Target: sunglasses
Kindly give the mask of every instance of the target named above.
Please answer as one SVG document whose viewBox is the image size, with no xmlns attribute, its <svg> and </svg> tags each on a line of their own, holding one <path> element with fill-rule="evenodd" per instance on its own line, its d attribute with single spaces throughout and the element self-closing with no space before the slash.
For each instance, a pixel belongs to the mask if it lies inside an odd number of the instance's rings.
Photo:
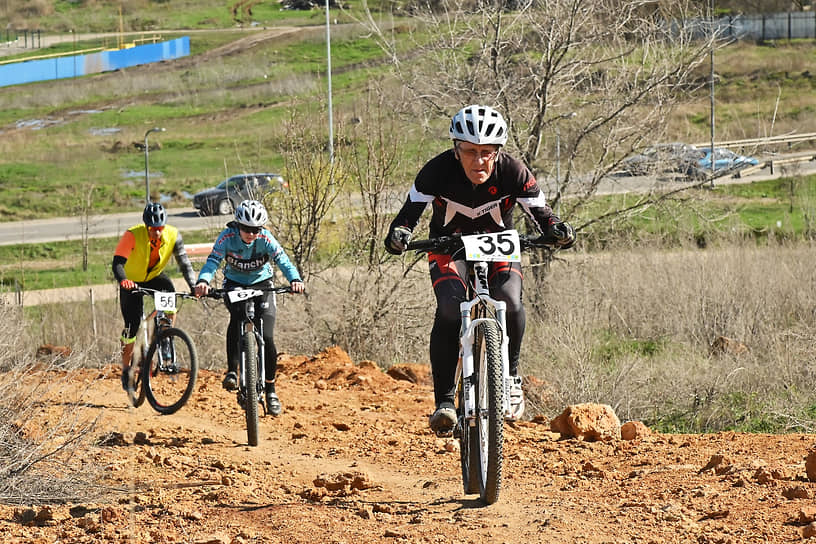
<svg viewBox="0 0 816 544">
<path fill-rule="evenodd" d="M 244 232 L 251 234 L 259 234 L 261 230 L 261 227 L 252 227 L 243 225 L 239 225 L 239 229 Z"/>
</svg>

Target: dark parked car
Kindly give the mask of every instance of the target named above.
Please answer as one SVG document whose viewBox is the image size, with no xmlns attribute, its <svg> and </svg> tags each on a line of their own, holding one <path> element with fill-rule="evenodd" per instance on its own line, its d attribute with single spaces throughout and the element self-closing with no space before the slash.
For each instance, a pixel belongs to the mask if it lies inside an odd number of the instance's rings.
<svg viewBox="0 0 816 544">
<path fill-rule="evenodd" d="M 758 159 L 748 156 L 743 156 L 727 149 L 714 147 L 714 176 L 718 177 L 759 163 Z M 695 161 L 687 167 L 686 173 L 690 178 L 699 180 L 704 179 L 711 174 L 712 155 L 710 147 L 698 149 L 699 155 Z"/>
<path fill-rule="evenodd" d="M 230 214 L 239 203 L 246 199 L 253 199 L 262 200 L 267 193 L 286 189 L 288 185 L 281 175 L 273 173 L 250 173 L 232 176 L 218 184 L 215 188 L 207 189 L 196 193 L 193 197 L 193 206 L 203 215 L 223 215 Z"/>
<path fill-rule="evenodd" d="M 648 147 L 638 154 L 623 159 L 622 166 L 625 172 L 631 175 L 652 175 L 664 172 L 686 172 L 690 164 L 696 159 L 695 154 L 697 148 L 690 144 L 675 142 L 676 143 L 656 144 Z"/>
</svg>

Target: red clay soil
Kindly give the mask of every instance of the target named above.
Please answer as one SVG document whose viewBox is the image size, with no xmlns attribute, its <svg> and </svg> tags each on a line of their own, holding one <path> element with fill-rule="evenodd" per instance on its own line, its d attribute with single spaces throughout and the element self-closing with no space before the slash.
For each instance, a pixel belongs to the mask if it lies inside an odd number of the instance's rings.
<svg viewBox="0 0 816 544">
<path fill-rule="evenodd" d="M 332 348 L 314 357 L 282 355 L 278 390 L 286 410 L 279 418 L 263 417 L 260 445 L 249 448 L 241 412 L 234 395 L 220 389 L 220 375 L 203 371 L 191 402 L 172 416 L 159 416 L 147 406 L 128 408 L 116 368 L 78 371 L 73 382 L 87 403 L 86 414 L 100 416 L 95 435 L 103 445 L 92 446 L 86 458 L 105 470 L 106 484 L 123 490 L 106 502 L 0 507 L 0 532 L 4 543 L 312 543 L 501 543 L 794 542 L 811 533 L 816 485 L 808 480 L 804 462 L 815 441 L 813 435 L 769 435 L 726 433 L 707 435 L 653 435 L 630 441 L 589 442 L 563 438 L 550 430 L 548 418 L 507 425 L 503 484 L 499 502 L 487 507 L 462 491 L 457 443 L 435 437 L 426 426 L 433 398 L 425 366 L 409 366 L 419 383 L 393 378 L 370 362 L 354 363 L 341 349 Z M 38 420 L 29 422 L 29 430 L 47 422 L 60 403 L 49 403 Z"/>
</svg>

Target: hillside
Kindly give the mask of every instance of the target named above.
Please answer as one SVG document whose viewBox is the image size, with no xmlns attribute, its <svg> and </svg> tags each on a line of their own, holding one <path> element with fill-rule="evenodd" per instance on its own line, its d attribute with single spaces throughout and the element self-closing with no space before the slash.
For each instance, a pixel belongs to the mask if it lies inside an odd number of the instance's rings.
<svg viewBox="0 0 816 544">
<path fill-rule="evenodd" d="M 705 435 L 652 435 L 631 441 L 589 442 L 560 438 L 543 418 L 507 426 L 503 490 L 499 502 L 487 508 L 462 492 L 456 443 L 434 437 L 426 427 L 432 396 L 423 367 L 412 367 L 420 383 L 391 378 L 369 362 L 353 363 L 342 350 L 332 348 L 314 356 L 282 355 L 279 392 L 286 408 L 280 419 L 262 419 L 260 446 L 247 447 L 241 413 L 233 396 L 220 389 L 220 376 L 204 371 L 191 403 L 173 416 L 156 416 L 149 407 L 127 408 L 116 368 L 77 372 L 61 398 L 82 397 L 84 417 L 99 417 L 92 446 L 82 460 L 102 469 L 107 483 L 115 490 L 108 500 L 75 504 L 0 508 L 0 527 L 6 543 L 57 542 L 243 543 L 506 542 L 588 543 L 603 542 L 793 542 L 810 533 L 816 484 L 807 481 L 804 460 L 813 444 L 812 436 L 795 434 L 780 436 L 728 433 Z M 25 427 L 29 435 L 43 434 L 62 403 L 54 402 Z"/>
</svg>

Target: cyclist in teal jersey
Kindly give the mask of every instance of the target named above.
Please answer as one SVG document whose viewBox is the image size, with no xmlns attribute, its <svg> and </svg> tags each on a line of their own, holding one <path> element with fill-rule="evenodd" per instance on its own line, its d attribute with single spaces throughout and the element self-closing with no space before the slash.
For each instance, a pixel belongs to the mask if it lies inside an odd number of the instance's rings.
<svg viewBox="0 0 816 544">
<path fill-rule="evenodd" d="M 280 244 L 264 226 L 268 221 L 268 214 L 264 206 L 256 200 L 245 200 L 236 207 L 234 218 L 218 236 L 212 250 L 200 272 L 195 287 L 195 294 L 200 297 L 209 293 L 209 285 L 222 262 L 225 262 L 223 288 L 227 290 L 240 287 L 251 288 L 272 288 L 274 272 L 272 266 L 273 262 L 289 282 L 293 292 L 302 293 L 306 287 L 298 271 Z M 275 380 L 277 368 L 277 353 L 273 333 L 276 315 L 275 293 L 269 292 L 256 300 L 256 320 L 262 321 L 266 377 L 265 390 L 267 411 L 275 417 L 282 412 L 282 404 L 275 390 Z M 240 325 L 242 317 L 241 304 L 226 303 L 230 316 L 226 340 L 228 370 L 223 382 L 224 388 L 233 392 L 238 386 Z"/>
</svg>

